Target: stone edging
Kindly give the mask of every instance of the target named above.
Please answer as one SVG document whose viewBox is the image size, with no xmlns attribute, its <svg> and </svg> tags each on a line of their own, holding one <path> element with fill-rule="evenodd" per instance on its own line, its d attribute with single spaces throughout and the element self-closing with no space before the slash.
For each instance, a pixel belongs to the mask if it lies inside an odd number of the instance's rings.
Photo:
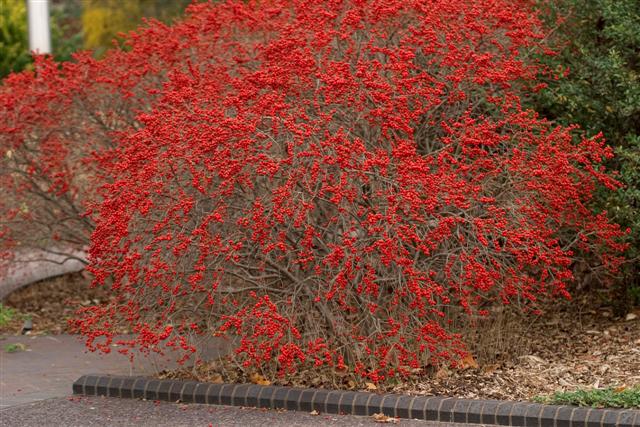
<svg viewBox="0 0 640 427">
<path fill-rule="evenodd" d="M 556 406 L 533 403 L 490 400 L 475 400 L 441 397 L 417 396 L 317 389 L 307 389 L 273 386 L 262 386 L 251 384 L 215 384 L 176 380 L 162 380 L 144 377 L 130 377 L 99 375 L 84 375 L 73 384 L 74 395 L 117 397 L 164 401 L 266 408 L 337 414 L 349 414 L 367 416 L 379 413 L 392 417 L 444 422 L 484 424 L 488 425 L 554 427 L 640 427 L 640 410 L 597 409 L 567 406 Z"/>
</svg>

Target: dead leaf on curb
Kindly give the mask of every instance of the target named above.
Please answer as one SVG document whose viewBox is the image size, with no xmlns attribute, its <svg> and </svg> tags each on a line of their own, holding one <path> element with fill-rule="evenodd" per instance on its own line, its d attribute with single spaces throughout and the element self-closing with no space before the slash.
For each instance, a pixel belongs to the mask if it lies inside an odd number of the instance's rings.
<svg viewBox="0 0 640 427">
<path fill-rule="evenodd" d="M 217 384 L 220 384 L 224 382 L 222 376 L 219 374 L 217 373 L 213 375 L 208 379 L 208 383 L 209 382 Z"/>
<path fill-rule="evenodd" d="M 367 382 L 366 384 L 365 382 L 366 389 L 369 391 L 375 391 L 379 388 L 373 383 Z"/>
<path fill-rule="evenodd" d="M 249 378 L 252 383 L 259 385 L 269 385 L 272 383 L 259 373 L 252 373 Z"/>
<path fill-rule="evenodd" d="M 312 410 L 309 414 L 313 416 L 318 416 L 319 414 L 320 413 L 316 410 Z"/>
<path fill-rule="evenodd" d="M 372 417 L 376 423 L 398 423 L 399 420 L 396 418 L 387 416 L 382 413 L 376 413 L 372 415 Z"/>
</svg>

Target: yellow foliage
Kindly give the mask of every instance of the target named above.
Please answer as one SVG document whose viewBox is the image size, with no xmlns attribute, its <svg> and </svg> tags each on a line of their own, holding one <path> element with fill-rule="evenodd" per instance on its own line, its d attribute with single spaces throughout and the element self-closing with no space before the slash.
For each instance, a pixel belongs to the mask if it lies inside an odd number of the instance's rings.
<svg viewBox="0 0 640 427">
<path fill-rule="evenodd" d="M 124 33 L 133 30 L 142 25 L 142 18 L 147 17 L 167 21 L 182 14 L 185 8 L 192 0 L 84 0 L 82 18 L 85 48 L 103 50 L 112 46 L 112 41 L 120 33 Z"/>
<path fill-rule="evenodd" d="M 134 0 L 121 1 L 107 0 L 89 0 L 84 3 L 82 20 L 85 48 L 92 49 L 109 47 L 112 40 L 116 37 L 118 33 L 130 31 L 139 25 L 141 16 L 140 1 Z"/>
</svg>

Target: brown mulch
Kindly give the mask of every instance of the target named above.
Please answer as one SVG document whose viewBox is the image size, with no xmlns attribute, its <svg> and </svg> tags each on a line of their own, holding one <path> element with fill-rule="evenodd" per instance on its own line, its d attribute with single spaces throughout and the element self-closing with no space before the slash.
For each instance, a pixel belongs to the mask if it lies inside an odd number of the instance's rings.
<svg viewBox="0 0 640 427">
<path fill-rule="evenodd" d="M 11 308 L 17 311 L 17 315 L 5 325 L 0 325 L 0 335 L 16 335 L 21 333 L 26 318 L 31 318 L 33 327 L 29 334 L 33 335 L 70 333 L 67 323 L 68 318 L 72 318 L 77 309 L 91 305 L 104 303 L 108 302 L 110 297 L 108 291 L 103 288 L 89 288 L 90 280 L 81 273 L 75 273 L 41 281 L 27 286 L 12 293 L 2 302 L 5 307 Z"/>
<path fill-rule="evenodd" d="M 568 303 L 554 303 L 543 316 L 527 318 L 504 314 L 497 315 L 490 325 L 481 325 L 466 338 L 472 345 L 473 358 L 464 370 L 431 369 L 420 376 L 386 388 L 363 383 L 347 375 L 338 375 L 334 372 L 302 371 L 294 377 L 274 381 L 274 384 L 377 391 L 392 391 L 412 394 L 443 395 L 471 398 L 526 400 L 555 392 L 589 388 L 613 387 L 619 389 L 640 386 L 640 306 L 617 318 L 609 306 L 585 297 Z M 21 332 L 25 315 L 31 316 L 33 323 L 33 334 L 50 334 L 69 333 L 66 320 L 71 317 L 77 308 L 109 301 L 109 293 L 104 289 L 88 289 L 89 280 L 79 273 L 40 282 L 14 292 L 2 304 L 15 309 L 21 314 L 0 329 L 2 335 L 17 334 Z M 163 378 L 189 378 L 214 382 L 252 382 L 260 384 L 270 383 L 261 372 L 245 371 L 231 362 L 216 361 L 194 368 L 162 373 Z"/>
<path fill-rule="evenodd" d="M 513 349 L 513 355 L 505 360 L 479 363 L 477 368 L 458 371 L 437 372 L 434 377 L 410 386 L 399 386 L 394 390 L 418 394 L 445 395 L 472 398 L 529 400 L 535 396 L 548 395 L 558 391 L 612 387 L 618 389 L 630 388 L 640 386 L 640 309 L 620 318 L 614 318 L 611 311 L 604 307 L 582 311 L 565 307 L 564 311 L 557 312 L 543 318 L 518 339 L 521 347 Z"/>
<path fill-rule="evenodd" d="M 535 397 L 550 395 L 558 391 L 612 387 L 619 390 L 640 386 L 640 307 L 622 317 L 615 317 L 608 306 L 596 306 L 589 300 L 557 304 L 553 312 L 537 318 L 505 317 L 487 327 L 476 329 L 476 349 L 465 369 L 431 369 L 421 375 L 392 386 L 383 387 L 360 381 L 349 375 L 340 375 L 327 369 L 302 371 L 291 377 L 273 380 L 273 384 L 289 386 L 392 392 L 425 395 L 442 395 L 468 398 L 530 400 Z M 160 373 L 161 378 L 192 379 L 216 383 L 229 382 L 251 382 L 265 385 L 271 383 L 263 373 L 245 370 L 231 361 L 214 361 L 197 367 Z"/>
</svg>

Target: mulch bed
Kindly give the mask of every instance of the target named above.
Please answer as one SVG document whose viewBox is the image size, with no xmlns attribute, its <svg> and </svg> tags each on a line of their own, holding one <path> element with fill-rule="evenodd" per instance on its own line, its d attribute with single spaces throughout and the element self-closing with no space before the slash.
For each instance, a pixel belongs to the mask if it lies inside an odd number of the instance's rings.
<svg viewBox="0 0 640 427">
<path fill-rule="evenodd" d="M 594 305 L 593 301 L 587 300 L 556 304 L 554 311 L 538 318 L 506 316 L 493 324 L 475 331 L 475 341 L 470 337 L 477 345 L 472 351 L 474 356 L 464 369 L 430 368 L 422 374 L 393 386 L 381 387 L 360 381 L 349 375 L 340 376 L 329 370 L 301 371 L 294 376 L 275 380 L 273 384 L 287 386 L 394 392 L 421 395 L 442 395 L 474 399 L 529 400 L 538 396 L 550 395 L 558 391 L 611 387 L 619 391 L 640 386 L 640 308 L 622 317 L 615 317 L 610 307 Z M 251 382 L 259 384 L 271 384 L 260 372 L 245 370 L 231 361 L 214 361 L 197 367 L 160 373 L 160 378 L 189 379 L 214 383 L 229 382 L 234 383 Z"/>
<path fill-rule="evenodd" d="M 630 313 L 629 320 L 624 317 L 616 319 L 606 307 L 584 311 L 569 309 L 552 314 L 545 321 L 531 328 L 521 338 L 521 347 L 515 351 L 512 357 L 501 361 L 482 363 L 476 368 L 459 371 L 445 372 L 439 376 L 409 386 L 400 386 L 395 390 L 420 394 L 443 394 L 471 398 L 528 400 L 536 396 L 552 394 L 557 391 L 570 391 L 578 389 L 611 387 L 620 390 L 640 385 L 640 312 Z"/>
<path fill-rule="evenodd" d="M 29 333 L 33 335 L 70 333 L 66 320 L 72 317 L 77 309 L 86 306 L 108 302 L 110 297 L 109 292 L 104 288 L 89 288 L 90 280 L 81 273 L 75 273 L 41 281 L 22 288 L 12 293 L 3 301 L 3 305 L 16 310 L 18 315 L 5 325 L 0 325 L 0 335 L 16 335 L 21 333 L 25 318 L 31 318 L 34 327 Z"/>
<path fill-rule="evenodd" d="M 571 302 L 554 303 L 543 317 L 531 318 L 502 315 L 492 324 L 481 327 L 471 333 L 467 340 L 476 343 L 473 362 L 463 370 L 431 369 L 412 379 L 380 390 L 414 394 L 454 396 L 468 398 L 527 400 L 537 396 L 578 389 L 612 387 L 620 390 L 640 385 L 640 308 L 636 308 L 622 317 L 616 317 L 610 307 L 585 297 Z M 81 274 L 72 274 L 35 284 L 17 291 L 4 300 L 4 305 L 32 317 L 33 327 L 31 334 L 56 334 L 69 332 L 66 321 L 80 307 L 109 301 L 109 293 L 104 289 L 89 289 L 87 279 Z M 245 371 L 231 362 L 215 361 L 195 368 L 161 373 L 164 378 L 185 378 L 216 382 L 242 382 L 269 383 L 260 372 Z M 379 390 L 348 376 L 336 376 L 334 372 L 302 371 L 295 376 L 273 382 L 279 385 L 352 389 Z M 23 318 L 17 318 L 0 328 L 1 335 L 19 334 L 23 325 Z"/>
</svg>

